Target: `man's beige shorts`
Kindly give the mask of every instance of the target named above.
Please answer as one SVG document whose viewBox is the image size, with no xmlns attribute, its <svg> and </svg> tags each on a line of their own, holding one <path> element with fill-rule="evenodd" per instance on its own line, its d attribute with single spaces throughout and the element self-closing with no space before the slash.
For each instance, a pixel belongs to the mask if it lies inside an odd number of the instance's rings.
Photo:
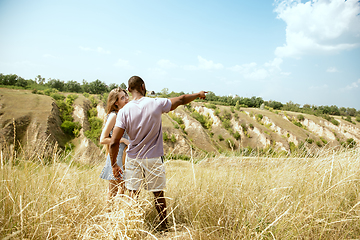
<svg viewBox="0 0 360 240">
<path fill-rule="evenodd" d="M 152 192 L 161 191 L 165 188 L 166 184 L 165 172 L 165 168 L 161 157 L 156 158 L 144 159 L 134 159 L 127 157 L 126 159 L 124 176 L 125 180 L 125 185 L 127 189 L 136 191 L 142 187 L 147 190 Z"/>
</svg>

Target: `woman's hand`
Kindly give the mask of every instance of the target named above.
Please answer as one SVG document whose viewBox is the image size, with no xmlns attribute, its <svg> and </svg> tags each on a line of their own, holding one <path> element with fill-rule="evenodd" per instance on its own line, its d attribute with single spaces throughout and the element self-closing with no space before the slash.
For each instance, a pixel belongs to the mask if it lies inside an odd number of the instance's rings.
<svg viewBox="0 0 360 240">
<path fill-rule="evenodd" d="M 125 138 L 122 138 L 120 142 L 123 143 L 128 146 L 129 144 L 129 140 Z"/>
</svg>

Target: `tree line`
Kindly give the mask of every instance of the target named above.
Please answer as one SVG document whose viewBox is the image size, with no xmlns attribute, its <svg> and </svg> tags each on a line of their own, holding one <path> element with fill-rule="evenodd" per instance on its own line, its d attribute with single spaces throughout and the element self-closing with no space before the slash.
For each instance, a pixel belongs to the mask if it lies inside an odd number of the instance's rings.
<svg viewBox="0 0 360 240">
<path fill-rule="evenodd" d="M 307 104 L 302 106 L 296 103 L 290 102 L 284 104 L 280 102 L 271 100 L 265 101 L 260 97 L 256 97 L 254 96 L 250 98 L 237 96 L 218 96 L 213 92 L 209 91 L 207 94 L 206 99 L 201 101 L 211 102 L 215 104 L 230 106 L 259 108 L 263 105 L 275 110 L 280 110 L 298 112 L 319 116 L 330 115 L 360 117 L 360 110 L 356 110 L 355 108 L 351 108 L 339 107 L 335 105 L 329 106 L 319 106 Z M 108 85 L 98 79 L 91 82 L 84 80 L 80 83 L 76 81 L 72 80 L 66 82 L 62 80 L 49 78 L 47 81 L 40 75 L 36 76 L 34 80 L 30 79 L 25 79 L 15 74 L 9 74 L 7 75 L 0 73 L 0 85 L 7 86 L 14 86 L 26 89 L 42 89 L 51 88 L 56 89 L 61 92 L 87 93 L 94 94 L 100 94 L 102 95 L 117 87 L 121 87 L 126 89 L 126 83 L 121 83 L 120 85 L 113 83 Z M 154 96 L 163 97 L 175 97 L 184 94 L 184 92 L 169 92 L 169 88 L 164 88 L 160 92 L 151 94 Z"/>
<path fill-rule="evenodd" d="M 83 80 L 81 85 L 79 82 L 72 80 L 66 82 L 62 80 L 49 78 L 47 81 L 40 75 L 36 76 L 34 80 L 30 79 L 25 79 L 15 74 L 11 74 L 5 75 L 0 72 L 0 85 L 9 86 L 14 86 L 26 89 L 33 89 L 40 90 L 48 88 L 56 89 L 61 92 L 85 93 L 96 94 L 102 94 L 107 93 L 113 89 L 119 87 L 126 88 L 126 84 L 122 83 L 120 85 L 113 83 L 108 85 L 105 83 L 97 79 L 91 82 Z"/>
</svg>

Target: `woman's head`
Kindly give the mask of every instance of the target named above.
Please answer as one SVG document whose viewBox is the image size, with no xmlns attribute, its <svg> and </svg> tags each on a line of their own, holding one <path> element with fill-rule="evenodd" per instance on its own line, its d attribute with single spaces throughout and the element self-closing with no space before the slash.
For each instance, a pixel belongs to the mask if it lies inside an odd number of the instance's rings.
<svg viewBox="0 0 360 240">
<path fill-rule="evenodd" d="M 124 106 L 128 103 L 129 100 L 127 92 L 123 89 L 119 87 L 110 91 L 107 102 L 107 114 L 111 113 L 113 111 L 118 111 Z"/>
</svg>

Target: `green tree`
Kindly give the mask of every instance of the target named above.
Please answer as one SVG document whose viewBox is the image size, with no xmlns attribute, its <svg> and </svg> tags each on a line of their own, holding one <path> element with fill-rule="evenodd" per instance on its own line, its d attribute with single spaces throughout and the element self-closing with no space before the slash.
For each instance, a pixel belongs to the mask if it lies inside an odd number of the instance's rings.
<svg viewBox="0 0 360 240">
<path fill-rule="evenodd" d="M 46 85 L 51 88 L 57 89 L 59 91 L 64 91 L 65 87 L 65 85 L 64 81 L 62 81 L 58 79 L 53 79 L 49 78 L 47 83 Z"/>
<path fill-rule="evenodd" d="M 41 75 L 37 75 L 39 76 L 35 77 L 35 81 L 40 85 L 44 85 L 45 83 L 45 78 L 42 78 Z"/>
<path fill-rule="evenodd" d="M 126 84 L 125 83 L 121 83 L 120 86 L 121 88 L 126 90 L 127 88 Z"/>
<path fill-rule="evenodd" d="M 101 94 L 108 91 L 108 88 L 106 84 L 101 81 L 97 79 L 97 80 L 94 81 L 89 84 L 89 93 L 96 94 Z"/>
<path fill-rule="evenodd" d="M 78 93 L 82 92 L 82 88 L 80 84 L 81 83 L 79 83 L 75 81 L 71 80 L 66 83 L 65 84 L 65 90 L 69 92 L 74 92 Z"/>
</svg>

